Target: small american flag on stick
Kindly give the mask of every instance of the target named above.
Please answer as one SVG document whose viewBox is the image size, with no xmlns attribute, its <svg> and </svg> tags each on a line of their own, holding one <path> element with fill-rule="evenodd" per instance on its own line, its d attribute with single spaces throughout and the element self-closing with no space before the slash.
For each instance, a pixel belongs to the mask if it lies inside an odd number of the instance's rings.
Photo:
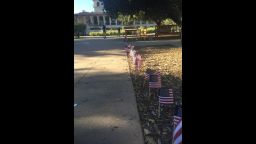
<svg viewBox="0 0 256 144">
<path fill-rule="evenodd" d="M 182 110 L 180 106 L 176 106 L 175 113 L 173 119 L 173 126 L 174 128 L 178 125 L 179 121 L 183 120 L 182 119 Z"/>
<path fill-rule="evenodd" d="M 174 130 L 173 135 L 173 144 L 182 144 L 182 120 L 180 120 Z"/>
<path fill-rule="evenodd" d="M 130 57 L 134 57 L 135 54 L 135 50 L 131 49 L 130 50 Z"/>
<path fill-rule="evenodd" d="M 133 63 L 135 66 L 136 62 L 136 57 L 137 53 L 134 49 L 132 56 Z"/>
<path fill-rule="evenodd" d="M 140 54 L 137 54 L 136 56 L 135 67 L 136 65 L 136 69 L 138 72 L 141 68 L 142 62 L 142 58 Z"/>
<path fill-rule="evenodd" d="M 156 72 L 152 73 L 146 72 L 145 75 L 145 80 L 149 80 L 149 88 L 155 88 L 153 87 L 157 88 L 161 88 L 161 77 L 160 72 Z"/>
<path fill-rule="evenodd" d="M 161 88 L 161 76 L 159 72 L 151 73 L 146 72 L 145 75 L 145 80 L 148 80 L 148 86 L 149 94 L 148 92 L 149 98 L 150 101 L 150 94 L 151 96 L 150 91 L 150 89 L 153 88 Z"/>
<path fill-rule="evenodd" d="M 159 72 L 155 72 L 157 73 L 151 74 L 149 76 L 149 88 L 161 88 L 161 76 Z"/>
<path fill-rule="evenodd" d="M 145 80 L 148 80 L 150 75 L 149 73 L 145 73 Z"/>
<path fill-rule="evenodd" d="M 159 90 L 159 97 L 158 95 L 159 99 L 159 104 L 169 105 L 174 104 L 174 100 L 173 91 L 172 89 L 162 88 Z"/>
<path fill-rule="evenodd" d="M 161 88 L 160 87 L 158 96 L 159 98 L 158 113 L 158 117 L 160 117 L 161 113 L 161 105 L 170 105 L 174 104 L 174 98 L 172 89 L 165 88 Z"/>
<path fill-rule="evenodd" d="M 177 106 L 175 110 L 175 113 L 173 121 L 173 129 L 174 127 L 172 143 L 175 144 L 182 144 L 182 110 L 180 106 Z"/>
</svg>

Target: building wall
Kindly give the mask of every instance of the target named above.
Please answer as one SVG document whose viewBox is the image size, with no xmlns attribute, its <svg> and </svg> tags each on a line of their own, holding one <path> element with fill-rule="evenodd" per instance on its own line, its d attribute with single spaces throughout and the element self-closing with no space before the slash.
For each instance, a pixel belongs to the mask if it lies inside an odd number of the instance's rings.
<svg viewBox="0 0 256 144">
<path fill-rule="evenodd" d="M 92 13 L 87 12 L 83 12 L 74 15 L 74 23 L 79 23 L 86 24 L 87 26 L 87 28 L 86 33 L 89 34 L 89 32 L 96 31 L 101 31 L 103 23 L 104 24 L 105 24 L 107 28 L 116 28 L 126 26 L 132 26 L 136 27 L 141 26 L 155 26 L 155 23 L 143 21 L 138 21 L 132 22 L 128 25 L 123 25 L 123 23 L 122 21 L 118 21 L 114 19 L 103 13 L 95 12 L 90 12 Z M 105 22 L 104 20 L 105 17 Z"/>
<path fill-rule="evenodd" d="M 82 12 L 74 15 L 74 23 L 80 23 L 88 25 L 85 27 L 87 28 L 86 32 L 87 34 L 92 31 L 99 31 L 102 29 L 102 25 L 105 24 L 107 28 L 116 28 L 125 26 L 123 22 L 122 21 L 118 21 L 115 19 L 113 19 L 107 15 L 103 13 L 104 5 L 103 3 L 98 0 L 93 0 L 93 2 L 94 12 Z M 132 26 L 136 27 L 141 26 L 155 26 L 155 24 L 141 21 L 134 21 L 136 22 L 132 22 L 127 26 Z"/>
</svg>

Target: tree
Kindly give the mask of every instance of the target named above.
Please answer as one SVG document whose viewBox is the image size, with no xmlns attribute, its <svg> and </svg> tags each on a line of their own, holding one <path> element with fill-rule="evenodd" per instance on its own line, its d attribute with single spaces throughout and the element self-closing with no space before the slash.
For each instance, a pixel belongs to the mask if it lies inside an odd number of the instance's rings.
<svg viewBox="0 0 256 144">
<path fill-rule="evenodd" d="M 119 15 L 117 14 L 128 15 L 135 15 L 139 17 L 147 20 L 151 20 L 153 21 L 159 26 L 164 19 L 170 18 L 177 24 L 181 27 L 182 7 L 182 0 L 100 0 L 104 2 L 104 7 L 105 11 L 113 17 L 117 17 Z"/>
<path fill-rule="evenodd" d="M 122 22 L 126 25 L 133 21 L 134 17 L 133 17 L 130 15 L 126 15 L 118 14 L 117 19 L 117 20 L 122 21 L 124 21 Z"/>
<path fill-rule="evenodd" d="M 168 18 L 168 19 L 163 20 L 162 23 L 164 25 L 175 25 L 175 22 L 171 19 Z"/>
</svg>

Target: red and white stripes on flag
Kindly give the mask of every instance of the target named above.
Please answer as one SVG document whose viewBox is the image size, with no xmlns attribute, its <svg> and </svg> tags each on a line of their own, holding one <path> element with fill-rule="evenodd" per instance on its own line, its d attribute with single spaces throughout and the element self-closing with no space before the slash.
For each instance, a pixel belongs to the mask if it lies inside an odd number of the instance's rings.
<svg viewBox="0 0 256 144">
<path fill-rule="evenodd" d="M 138 54 L 136 55 L 135 66 L 137 71 L 139 71 L 141 68 L 142 62 L 142 58 L 140 54 Z"/>
<path fill-rule="evenodd" d="M 149 80 L 149 88 L 161 88 L 161 76 L 159 72 L 154 72 L 156 73 L 150 74 L 146 73 L 145 75 L 145 79 L 148 80 Z"/>
<path fill-rule="evenodd" d="M 161 77 L 160 73 L 155 73 L 157 74 L 150 75 L 149 84 L 149 88 L 161 88 Z M 152 80 L 150 79 L 154 77 L 157 77 L 156 81 L 154 80 Z"/>
<path fill-rule="evenodd" d="M 135 68 L 138 72 L 140 70 L 142 63 L 142 59 L 140 54 L 137 54 L 137 50 L 136 52 L 134 49 L 135 46 L 134 46 L 130 44 L 128 46 L 127 44 L 124 48 L 124 50 L 127 54 L 128 55 L 130 56 L 135 66 Z"/>
<path fill-rule="evenodd" d="M 173 135 L 173 144 L 182 144 L 182 120 L 180 120 L 174 130 Z"/>
<path fill-rule="evenodd" d="M 135 55 L 136 51 L 132 49 L 130 49 L 130 57 L 135 57 Z"/>
<path fill-rule="evenodd" d="M 136 54 L 137 56 L 136 52 L 137 53 L 134 49 L 132 57 L 133 63 L 135 66 L 136 62 Z"/>
<path fill-rule="evenodd" d="M 145 73 L 145 80 L 148 80 L 150 75 L 151 74 Z"/>
<path fill-rule="evenodd" d="M 180 116 L 174 115 L 173 124 L 174 129 L 182 119 L 182 117 Z"/>
<path fill-rule="evenodd" d="M 160 89 L 159 98 L 159 104 L 170 105 L 170 104 L 174 104 L 174 100 L 173 91 L 172 89 L 168 89 L 168 92 L 167 92 L 168 94 L 163 93 L 167 91 L 164 91 L 166 89 Z"/>
</svg>

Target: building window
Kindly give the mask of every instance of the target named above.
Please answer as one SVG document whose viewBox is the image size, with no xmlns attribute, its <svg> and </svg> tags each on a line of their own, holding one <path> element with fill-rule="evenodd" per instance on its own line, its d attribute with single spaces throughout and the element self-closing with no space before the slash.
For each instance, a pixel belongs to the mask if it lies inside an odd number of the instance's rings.
<svg viewBox="0 0 256 144">
<path fill-rule="evenodd" d="M 99 2 L 97 2 L 97 7 L 99 7 Z"/>
</svg>

